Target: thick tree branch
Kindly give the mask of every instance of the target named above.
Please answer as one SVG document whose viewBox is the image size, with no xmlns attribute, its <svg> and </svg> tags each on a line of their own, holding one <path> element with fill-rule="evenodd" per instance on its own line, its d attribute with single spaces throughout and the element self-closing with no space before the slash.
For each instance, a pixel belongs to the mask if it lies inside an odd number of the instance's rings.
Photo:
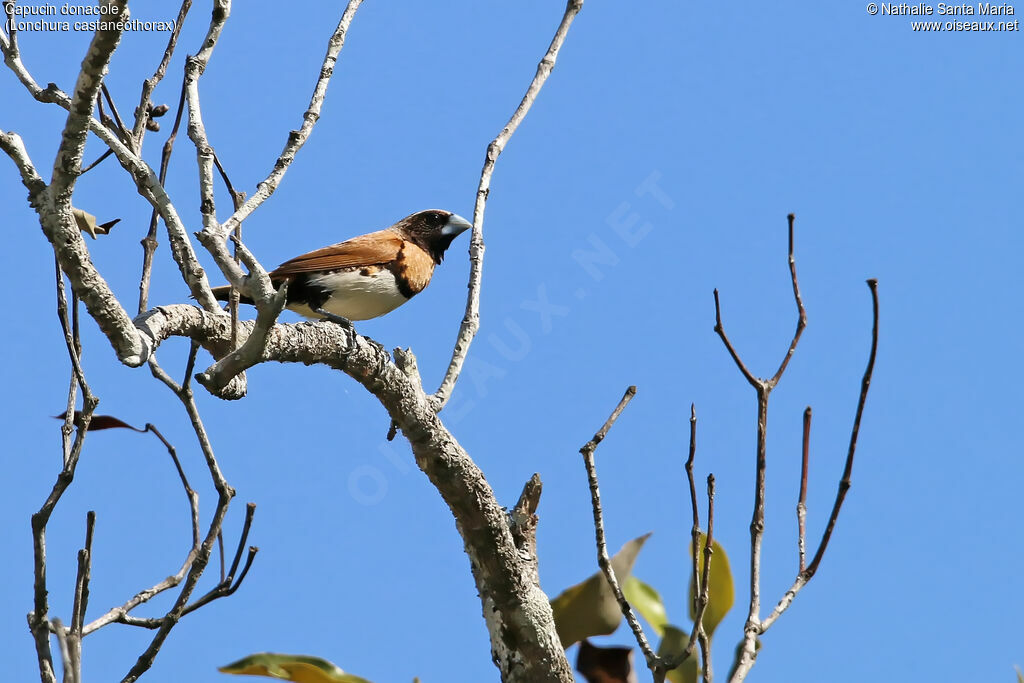
<svg viewBox="0 0 1024 683">
<path fill-rule="evenodd" d="M 51 185 L 52 198 L 58 209 L 69 206 L 75 183 L 81 169 L 82 158 L 93 112 L 111 58 L 120 41 L 122 31 L 117 28 L 119 22 L 102 22 L 94 36 L 77 79 L 58 153 L 55 160 Z M 128 19 L 127 0 L 105 0 L 103 6 L 106 13 Z"/>
<path fill-rule="evenodd" d="M 442 423 L 422 387 L 391 361 L 384 349 L 349 329 L 329 322 L 303 322 L 295 324 L 275 324 L 268 332 L 259 361 L 293 362 L 326 365 L 343 371 L 376 396 L 409 441 L 418 465 L 442 496 L 456 520 L 484 606 L 484 614 L 491 637 L 492 653 L 505 681 L 519 682 L 572 681 L 572 674 L 556 634 L 548 600 L 533 579 L 532 559 L 522 556 L 509 523 L 509 515 L 499 503 L 481 471 Z M 136 323 L 155 347 L 171 336 L 188 336 L 209 349 L 227 349 L 231 340 L 231 324 L 227 316 L 213 316 L 193 306 L 177 305 L 158 308 L 138 318 Z M 244 340 L 255 326 L 253 321 L 239 321 L 239 338 Z"/>
</svg>

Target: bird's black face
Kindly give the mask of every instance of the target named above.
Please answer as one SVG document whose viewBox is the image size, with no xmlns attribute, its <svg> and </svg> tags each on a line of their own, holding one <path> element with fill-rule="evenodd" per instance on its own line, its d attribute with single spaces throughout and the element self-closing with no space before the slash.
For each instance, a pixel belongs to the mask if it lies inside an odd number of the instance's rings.
<svg viewBox="0 0 1024 683">
<path fill-rule="evenodd" d="M 403 219 L 396 224 L 395 228 L 403 232 L 406 237 L 429 253 L 436 263 L 441 263 L 445 252 L 455 238 L 464 231 L 472 227 L 470 223 L 458 215 L 442 210 L 428 210 L 413 214 Z"/>
</svg>

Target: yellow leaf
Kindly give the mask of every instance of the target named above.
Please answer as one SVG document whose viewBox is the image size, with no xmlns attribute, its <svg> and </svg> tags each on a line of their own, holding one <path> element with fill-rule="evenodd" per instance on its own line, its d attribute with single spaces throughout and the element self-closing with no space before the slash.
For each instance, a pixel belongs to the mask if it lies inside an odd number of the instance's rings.
<svg viewBox="0 0 1024 683">
<path fill-rule="evenodd" d="M 734 584 L 727 555 L 721 545 L 713 539 L 709 579 L 708 604 L 702 619 L 704 630 L 710 637 L 719 624 L 734 604 Z M 699 532 L 697 558 L 699 574 L 703 572 L 704 547 L 706 536 Z M 694 587 L 691 575 L 688 601 L 691 620 L 695 619 L 694 604 Z M 692 541 L 690 551 L 693 558 Z"/>
<path fill-rule="evenodd" d="M 218 669 L 222 673 L 241 675 L 261 676 L 299 683 L 371 683 L 365 679 L 345 672 L 329 661 L 312 656 L 269 653 L 256 653 Z"/>
</svg>

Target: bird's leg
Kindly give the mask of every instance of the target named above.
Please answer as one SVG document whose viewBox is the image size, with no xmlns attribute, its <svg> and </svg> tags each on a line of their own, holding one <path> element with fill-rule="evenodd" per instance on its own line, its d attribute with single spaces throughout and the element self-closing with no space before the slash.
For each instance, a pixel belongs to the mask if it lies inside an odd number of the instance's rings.
<svg viewBox="0 0 1024 683">
<path fill-rule="evenodd" d="M 312 310 L 319 315 L 325 320 L 332 322 L 346 328 L 354 331 L 354 327 L 352 322 L 346 318 L 328 312 L 319 307 Z"/>
<path fill-rule="evenodd" d="M 348 346 L 345 350 L 346 356 L 355 350 L 355 339 L 357 334 L 351 321 L 346 318 L 328 312 L 320 308 L 314 308 L 313 311 L 322 317 L 323 320 L 332 322 L 350 331 L 352 334 L 349 340 Z"/>
<path fill-rule="evenodd" d="M 324 320 L 332 322 L 341 326 L 353 332 L 352 344 L 347 352 L 351 352 L 355 347 L 355 335 L 357 334 L 351 321 L 346 318 L 328 312 L 319 307 L 312 310 L 323 318 Z M 362 338 L 384 355 L 388 355 L 387 350 L 379 343 L 367 337 Z"/>
</svg>

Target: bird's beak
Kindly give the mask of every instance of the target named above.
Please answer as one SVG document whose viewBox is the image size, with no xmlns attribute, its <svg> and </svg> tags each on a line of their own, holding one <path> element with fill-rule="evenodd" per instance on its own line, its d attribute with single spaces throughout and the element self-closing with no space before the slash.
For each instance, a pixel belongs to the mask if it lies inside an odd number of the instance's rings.
<svg viewBox="0 0 1024 683">
<path fill-rule="evenodd" d="M 441 231 L 441 235 L 455 237 L 467 230 L 472 228 L 472 224 L 464 218 L 456 214 L 452 214 L 444 226 Z"/>
</svg>

